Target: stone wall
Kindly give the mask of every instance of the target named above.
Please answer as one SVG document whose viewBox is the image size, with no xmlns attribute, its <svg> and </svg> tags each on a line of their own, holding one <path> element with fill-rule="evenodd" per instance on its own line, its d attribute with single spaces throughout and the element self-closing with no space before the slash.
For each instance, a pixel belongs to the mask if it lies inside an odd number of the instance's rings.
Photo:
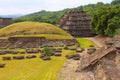
<svg viewBox="0 0 120 80">
<path fill-rule="evenodd" d="M 0 40 L 0 47 L 7 47 L 22 48 L 26 48 L 31 47 L 29 48 L 38 47 L 43 46 L 41 47 L 48 46 L 56 46 L 71 45 L 75 45 L 79 46 L 79 43 L 75 40 L 77 39 L 56 39 L 50 40 L 52 39 L 49 40 L 43 37 L 9 37 L 9 39 L 5 41 L 4 40 Z"/>
<path fill-rule="evenodd" d="M 8 45 L 9 43 L 10 42 L 6 39 L 0 39 L 0 47 L 4 47 Z"/>
<path fill-rule="evenodd" d="M 45 46 L 43 45 L 48 46 L 56 46 L 69 45 L 77 45 L 78 44 L 76 40 L 74 39 L 56 39 L 52 40 L 46 40 L 45 43 L 44 41 L 42 45 Z"/>
<path fill-rule="evenodd" d="M 0 18 L 0 28 L 2 28 L 9 25 L 13 23 L 13 22 L 12 18 Z"/>
</svg>

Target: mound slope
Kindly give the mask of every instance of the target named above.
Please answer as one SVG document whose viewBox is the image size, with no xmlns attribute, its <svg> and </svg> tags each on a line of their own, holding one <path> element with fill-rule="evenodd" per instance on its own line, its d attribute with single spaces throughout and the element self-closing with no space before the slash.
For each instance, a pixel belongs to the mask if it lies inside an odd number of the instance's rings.
<svg viewBox="0 0 120 80">
<path fill-rule="evenodd" d="M 48 38 L 48 37 L 53 38 L 51 37 L 56 38 L 54 37 L 61 38 L 59 37 L 63 38 L 61 37 L 68 38 L 72 38 L 69 34 L 58 27 L 55 26 L 51 24 L 46 23 L 34 22 L 22 22 L 18 23 L 15 23 L 11 25 L 5 27 L 1 29 L 0 30 L 0 36 L 4 37 L 15 36 L 44 36 Z"/>
</svg>

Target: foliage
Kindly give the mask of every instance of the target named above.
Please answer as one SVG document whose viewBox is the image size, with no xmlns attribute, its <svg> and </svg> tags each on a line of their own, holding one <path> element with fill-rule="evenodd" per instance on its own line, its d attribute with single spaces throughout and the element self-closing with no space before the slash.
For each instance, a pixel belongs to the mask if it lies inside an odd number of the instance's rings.
<svg viewBox="0 0 120 80">
<path fill-rule="evenodd" d="M 49 47 L 45 47 L 44 49 L 44 53 L 49 56 L 52 55 L 52 52 L 50 48 Z"/>
<path fill-rule="evenodd" d="M 116 4 L 120 4 L 120 0 L 113 0 L 111 3 L 111 4 L 115 4 L 116 6 Z"/>
<path fill-rule="evenodd" d="M 84 11 L 86 11 L 88 15 L 92 16 L 96 10 L 99 10 L 97 9 L 103 6 L 107 6 L 107 4 L 102 3 L 104 2 L 99 2 L 95 4 L 90 4 L 83 6 Z"/>
<path fill-rule="evenodd" d="M 57 24 L 55 23 L 60 19 L 63 14 L 72 9 L 73 8 L 69 9 L 66 9 L 58 11 L 48 11 L 42 10 L 42 11 L 30 14 L 20 17 L 12 19 L 15 21 L 13 22 L 19 22 L 30 21 L 41 22 L 45 22 L 53 24 Z M 101 2 L 96 3 L 98 4 L 90 4 L 83 6 L 83 9 L 90 15 L 92 15 L 98 8 L 99 7 L 103 6 L 105 4 Z M 76 7 L 78 8 L 82 7 L 80 6 L 81 7 Z"/>
<path fill-rule="evenodd" d="M 55 23 L 60 19 L 63 14 L 72 9 L 73 8 L 69 9 L 66 9 L 58 11 L 47 11 L 43 10 L 39 12 L 37 12 L 23 16 L 22 17 L 14 18 L 13 20 L 16 22 L 30 21 L 41 22 L 45 22 L 53 24 L 57 24 Z M 82 5 L 83 9 L 88 13 L 86 14 L 93 15 L 94 13 L 99 7 L 107 5 L 107 4 L 102 3 L 104 2 L 99 2 L 96 4 L 90 4 L 83 6 Z M 81 7 L 76 7 L 78 8 L 82 7 L 80 6 Z"/>
<path fill-rule="evenodd" d="M 111 37 L 115 35 L 116 32 L 115 31 L 120 28 L 120 13 L 119 15 L 120 11 L 120 6 L 112 5 L 108 5 L 110 6 L 105 6 L 100 8 L 94 13 L 91 24 L 92 29 L 94 29 L 95 30 L 97 34 L 103 34 L 101 35 L 111 36 Z"/>
<path fill-rule="evenodd" d="M 55 11 L 51 12 L 53 11 L 48 11 L 42 10 L 42 11 L 30 14 L 20 17 L 13 19 L 15 22 L 19 22 L 28 21 L 43 22 L 54 24 L 55 24 L 57 20 L 59 20 L 62 15 L 70 9 L 66 9 L 64 10 L 59 11 Z"/>
<path fill-rule="evenodd" d="M 115 34 L 120 34 L 120 28 L 118 29 L 116 29 Z"/>
</svg>

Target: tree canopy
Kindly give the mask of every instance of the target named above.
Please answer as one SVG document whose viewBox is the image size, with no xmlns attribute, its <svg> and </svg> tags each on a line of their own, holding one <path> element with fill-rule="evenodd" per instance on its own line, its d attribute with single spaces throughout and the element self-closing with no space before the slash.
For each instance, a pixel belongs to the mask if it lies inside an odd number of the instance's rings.
<svg viewBox="0 0 120 80">
<path fill-rule="evenodd" d="M 114 0 L 110 3 L 113 4 L 120 4 L 120 0 Z"/>
<path fill-rule="evenodd" d="M 91 28 L 96 31 L 97 34 L 103 34 L 101 35 L 112 36 L 110 37 L 115 36 L 113 35 L 120 33 L 117 31 L 120 31 L 120 30 L 117 29 L 120 29 L 120 6 L 118 5 L 119 6 L 115 5 L 111 5 L 109 6 L 106 7 L 106 6 L 100 8 L 94 13 L 91 23 Z"/>
</svg>

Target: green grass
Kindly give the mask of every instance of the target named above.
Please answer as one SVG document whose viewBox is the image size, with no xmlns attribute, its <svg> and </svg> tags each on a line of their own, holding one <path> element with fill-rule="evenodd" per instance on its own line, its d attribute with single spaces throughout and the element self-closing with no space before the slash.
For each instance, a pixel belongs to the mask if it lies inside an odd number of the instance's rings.
<svg viewBox="0 0 120 80">
<path fill-rule="evenodd" d="M 79 42 L 80 46 L 80 47 L 84 48 L 88 48 L 91 44 L 92 45 L 95 47 L 97 46 L 90 40 L 83 38 L 77 38 L 76 40 Z"/>
<path fill-rule="evenodd" d="M 71 51 L 65 51 L 63 52 L 61 57 L 57 57 L 53 56 L 51 61 L 44 61 L 39 58 L 39 54 L 36 54 L 38 57 L 34 59 L 30 59 L 16 60 L 12 60 L 14 59 L 7 61 L 2 61 L 1 58 L 2 57 L 0 54 L 0 63 L 6 63 L 6 66 L 4 68 L 0 68 L 0 80 L 57 80 L 57 75 L 60 69 L 64 63 L 66 59 L 65 58 L 65 54 L 72 53 Z M 14 56 L 9 54 L 8 54 L 5 56 Z M 22 54 L 17 54 L 20 55 L 24 55 Z M 28 54 L 23 54 L 26 55 Z"/>
<path fill-rule="evenodd" d="M 20 35 L 25 36 L 44 36 L 49 38 L 49 35 L 51 37 L 52 35 L 54 39 L 55 36 L 56 38 L 60 37 L 64 38 L 68 37 L 71 38 L 73 37 L 68 34 L 68 33 L 56 26 L 51 24 L 39 22 L 21 22 L 19 23 L 15 23 L 5 27 L 1 29 L 0 30 L 0 36 L 8 37 L 11 36 L 22 36 Z"/>
<path fill-rule="evenodd" d="M 74 37 L 65 35 L 53 34 L 37 34 L 35 35 L 20 35 L 10 36 L 13 37 L 33 37 L 31 36 L 36 37 L 45 37 L 47 39 L 72 39 Z"/>
<path fill-rule="evenodd" d="M 14 55 L 10 54 L 4 55 L 0 55 L 0 63 L 4 63 L 7 65 L 3 68 L 0 68 L 0 80 L 57 80 L 58 73 L 66 60 L 65 55 L 67 54 L 71 54 L 75 53 L 75 51 L 65 50 L 64 50 L 61 57 L 57 57 L 53 56 L 51 58 L 53 59 L 49 61 L 43 61 L 43 60 L 39 58 L 40 54 L 34 54 L 37 55 L 37 58 L 31 59 L 15 60 L 13 59 L 8 61 L 4 61 L 2 60 L 2 56 L 11 56 L 11 57 Z M 87 39 L 81 38 L 77 38 L 77 41 L 80 43 L 81 47 L 86 48 L 90 47 L 88 46 L 91 45 L 97 46 L 93 43 L 93 42 Z M 28 54 L 16 54 L 18 55 L 22 55 L 26 56 Z M 20 50 L 20 51 L 23 49 L 19 49 L 19 48 L 15 50 Z M 70 47 L 74 47 L 76 46 L 72 46 Z"/>
</svg>

